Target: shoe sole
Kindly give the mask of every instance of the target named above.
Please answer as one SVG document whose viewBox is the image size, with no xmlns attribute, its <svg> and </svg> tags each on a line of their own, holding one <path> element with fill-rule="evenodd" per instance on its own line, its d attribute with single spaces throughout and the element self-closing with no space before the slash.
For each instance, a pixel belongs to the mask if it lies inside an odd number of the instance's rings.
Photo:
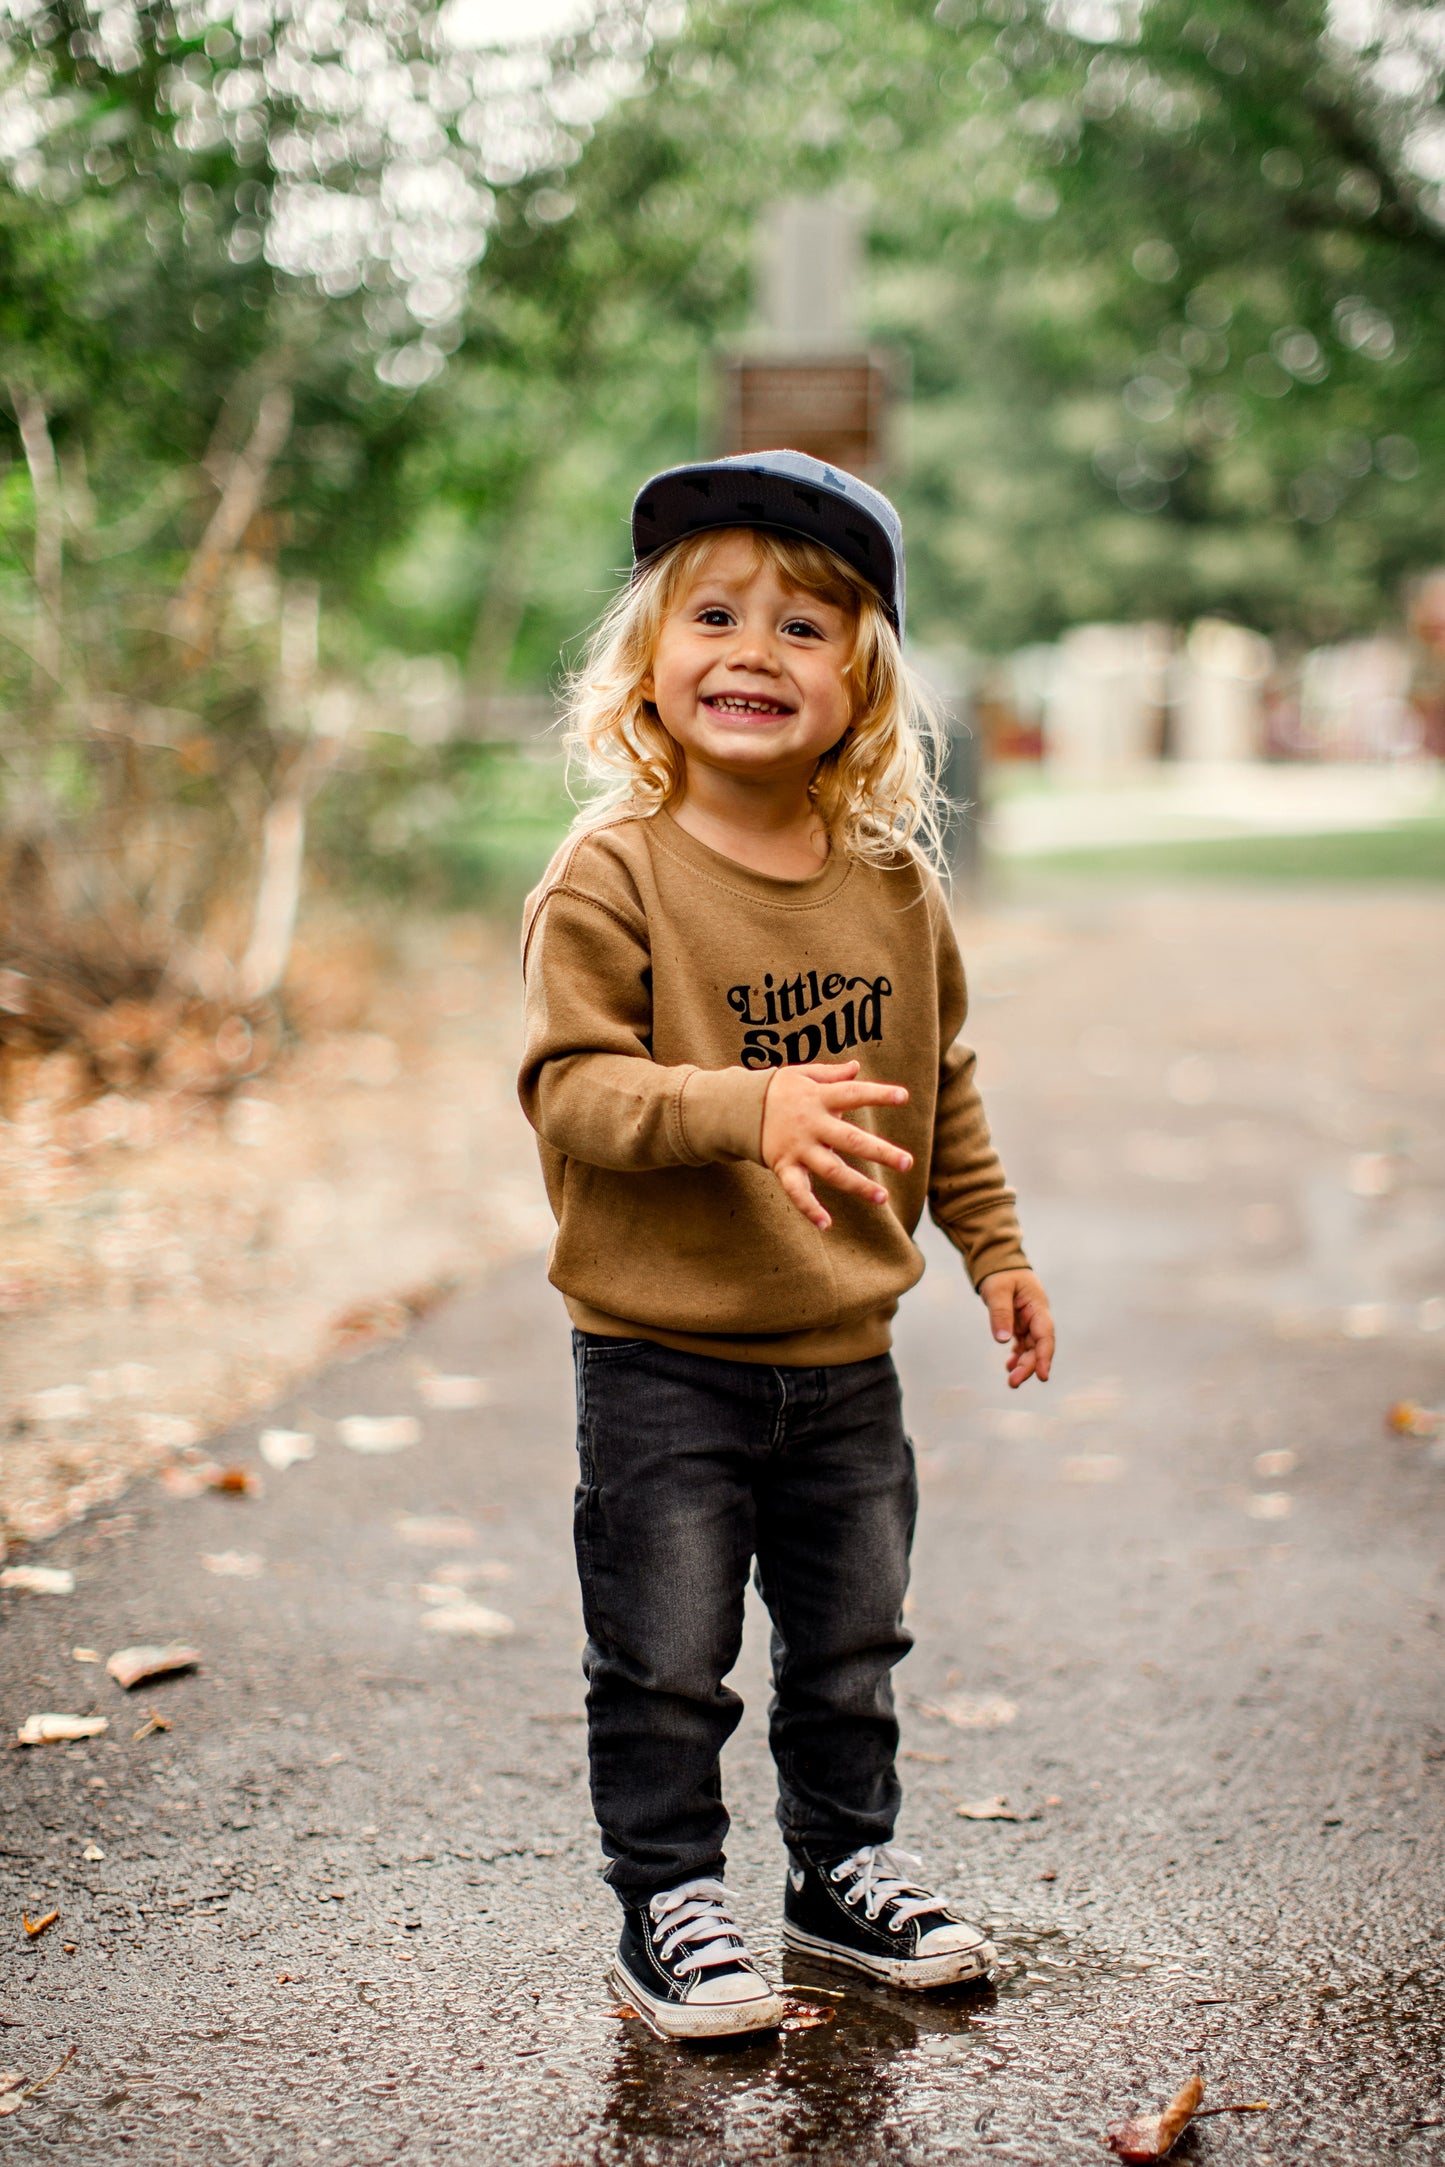
<svg viewBox="0 0 1445 2167">
<path fill-rule="evenodd" d="M 830 1943 L 785 1922 L 781 1936 L 786 1949 L 838 1967 L 850 1969 L 904 1990 L 922 1990 L 984 1979 L 996 1961 L 996 1949 L 986 1940 L 970 1950 L 917 1959 L 888 1959 Z"/>
<path fill-rule="evenodd" d="M 785 2015 L 784 2003 L 774 1994 L 734 2004 L 688 2005 L 661 2001 L 651 1996 L 617 1963 L 608 1968 L 605 1981 L 621 2000 L 632 2007 L 658 2038 L 668 2041 L 696 2041 L 737 2036 L 756 2031 L 775 2030 Z"/>
</svg>

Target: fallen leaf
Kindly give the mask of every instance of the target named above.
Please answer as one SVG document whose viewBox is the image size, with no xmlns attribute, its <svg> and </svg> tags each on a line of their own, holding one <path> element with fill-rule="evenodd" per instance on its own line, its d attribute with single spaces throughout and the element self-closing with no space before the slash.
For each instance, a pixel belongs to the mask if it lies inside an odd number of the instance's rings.
<svg viewBox="0 0 1445 2167">
<path fill-rule="evenodd" d="M 0 1586 L 37 1594 L 68 1595 L 74 1592 L 75 1582 L 74 1573 L 67 1568 L 17 1565 L 0 1569 Z"/>
<path fill-rule="evenodd" d="M 1157 2115 L 1134 2117 L 1107 2130 L 1106 2141 L 1123 2162 L 1148 2163 L 1165 2158 L 1199 2108 L 1204 2096 L 1202 2077 L 1196 2072 L 1181 2089 L 1163 2112 Z"/>
<path fill-rule="evenodd" d="M 105 1857 L 104 1851 L 92 1842 L 88 1844 L 82 1853 L 83 1860 L 90 1862 L 102 1862 Z"/>
<path fill-rule="evenodd" d="M 59 1713 L 42 1713 L 30 1716 L 17 1732 L 17 1742 L 23 1746 L 34 1746 L 49 1743 L 75 1741 L 102 1734 L 109 1728 L 108 1719 Z"/>
<path fill-rule="evenodd" d="M 36 1939 L 47 1931 L 60 1917 L 59 1909 L 54 1909 L 33 1920 L 26 1914 L 22 1912 L 22 1920 L 25 1936 L 30 1939 Z"/>
<path fill-rule="evenodd" d="M 977 1821 L 999 1821 L 1016 1822 L 1021 1818 L 1008 1804 L 1006 1798 L 1001 1795 L 993 1798 L 957 1805 L 956 1812 L 959 1817 Z"/>
<path fill-rule="evenodd" d="M 199 1496 L 212 1487 L 221 1470 L 215 1462 L 203 1461 L 170 1465 L 162 1469 L 158 1478 L 160 1486 L 167 1495 L 179 1499 L 190 1499 Z"/>
<path fill-rule="evenodd" d="M 202 1660 L 200 1651 L 185 1644 L 135 1646 L 115 1652 L 106 1663 L 107 1672 L 123 1689 L 130 1690 L 143 1682 L 196 1669 Z"/>
<path fill-rule="evenodd" d="M 456 1515 L 439 1514 L 435 1515 L 405 1515 L 397 1521 L 396 1527 L 403 1540 L 425 1547 L 459 1547 L 476 1543 L 476 1531 L 470 1523 Z"/>
<path fill-rule="evenodd" d="M 1433 1437 L 1445 1430 L 1445 1410 L 1431 1409 L 1410 1400 L 1393 1404 L 1388 1410 L 1386 1420 L 1390 1429 L 1398 1433 L 1423 1438 Z"/>
<path fill-rule="evenodd" d="M 24 2102 L 53 2080 L 69 2063 L 75 2056 L 77 2050 L 73 2045 L 55 2066 L 42 2077 L 21 2088 L 9 2088 L 0 2095 L 0 2115 L 8 2115 L 17 2111 Z"/>
<path fill-rule="evenodd" d="M 217 1469 L 210 1479 L 208 1487 L 225 1494 L 252 1496 L 258 1497 L 264 1493 L 261 1479 L 252 1469 L 238 1465 L 231 1465 Z"/>
<path fill-rule="evenodd" d="M 393 1453 L 419 1443 L 422 1435 L 421 1425 L 415 1417 L 408 1415 L 382 1416 L 354 1415 L 339 1419 L 337 1426 L 340 1442 L 353 1452 L 372 1455 Z"/>
<path fill-rule="evenodd" d="M 613 2018 L 618 2020 L 639 2019 L 639 2013 L 635 2008 L 626 2003 L 619 2003 L 609 2013 Z"/>
<path fill-rule="evenodd" d="M 297 1976 L 284 1972 L 277 1974 L 276 1984 L 283 1985 L 290 1983 L 299 1983 Z"/>
<path fill-rule="evenodd" d="M 310 1432 L 269 1427 L 261 1432 L 258 1447 L 262 1458 L 275 1470 L 282 1471 L 299 1462 L 310 1460 L 315 1453 L 315 1438 Z"/>
<path fill-rule="evenodd" d="M 777 2028 L 783 2032 L 794 2032 L 826 2025 L 835 2021 L 836 2012 L 828 2008 L 820 2008 L 785 1995 L 783 1999 L 786 2012 Z"/>
<path fill-rule="evenodd" d="M 989 1730 L 1006 1726 L 1014 1721 L 1018 1711 L 1015 1703 L 996 1696 L 973 1699 L 960 1695 L 953 1695 L 937 1703 L 921 1702 L 917 1704 L 921 1712 L 934 1719 L 945 1721 L 958 1728 Z"/>
<path fill-rule="evenodd" d="M 431 1374 L 419 1377 L 417 1385 L 418 1393 L 427 1407 L 441 1411 L 457 1411 L 475 1408 L 487 1404 L 493 1395 L 489 1383 L 480 1376 Z"/>
<path fill-rule="evenodd" d="M 259 1578 L 265 1571 L 265 1561 L 259 1554 L 234 1551 L 227 1551 L 219 1553 L 201 1553 L 201 1562 L 204 1569 L 219 1576 L 246 1578 Z"/>
<path fill-rule="evenodd" d="M 456 1602 L 449 1601 L 427 1612 L 421 1620 L 423 1629 L 447 1635 L 486 1638 L 499 1638 L 511 1635 L 515 1630 L 514 1622 L 503 1614 L 463 1599 Z M 461 1592 L 448 1589 L 442 1592 L 448 1596 Z"/>
<path fill-rule="evenodd" d="M 98 1663 L 103 1660 L 100 1651 L 86 1647 L 76 1646 L 71 1649 L 72 1660 L 83 1663 Z"/>
<path fill-rule="evenodd" d="M 132 1742 L 138 1742 L 154 1734 L 171 1730 L 172 1726 L 169 1720 L 162 1718 L 152 1710 L 148 1710 L 145 1718 L 140 1727 L 132 1733 Z"/>
<path fill-rule="evenodd" d="M 13 2070 L 0 2070 L 0 2095 L 26 2083 L 24 2071 Z"/>
</svg>

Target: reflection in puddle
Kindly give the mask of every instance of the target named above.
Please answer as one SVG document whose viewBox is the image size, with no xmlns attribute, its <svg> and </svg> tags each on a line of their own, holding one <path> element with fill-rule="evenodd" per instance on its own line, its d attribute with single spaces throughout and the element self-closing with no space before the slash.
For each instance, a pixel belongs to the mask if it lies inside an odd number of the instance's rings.
<svg viewBox="0 0 1445 2167">
<path fill-rule="evenodd" d="M 1012 1936 L 994 1980 L 925 1995 L 906 1995 L 788 1956 L 783 1963 L 783 1981 L 802 1998 L 825 1992 L 834 2021 L 777 2036 L 683 2048 L 658 2040 L 637 2020 L 623 2023 L 606 2080 L 606 2102 L 591 2158 L 598 2165 L 650 2157 L 653 2147 L 680 2147 L 698 2161 L 799 2156 L 864 2162 L 896 2155 L 899 2130 L 944 2091 L 973 2130 L 994 2111 L 983 2089 L 1023 2051 L 1029 2059 L 1047 2059 L 1047 2034 L 1041 2027 L 1028 2045 L 1018 2036 L 1025 2002 L 1072 1999 L 1087 1985 L 1140 1973 L 1150 1966 L 1074 1950 L 1063 1932 Z"/>
</svg>

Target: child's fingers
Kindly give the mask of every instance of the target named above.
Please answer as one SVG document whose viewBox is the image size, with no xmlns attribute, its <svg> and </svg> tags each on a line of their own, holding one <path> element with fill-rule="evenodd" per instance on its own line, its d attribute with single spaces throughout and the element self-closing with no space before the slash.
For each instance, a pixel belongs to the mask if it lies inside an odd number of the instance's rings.
<svg viewBox="0 0 1445 2167">
<path fill-rule="evenodd" d="M 890 1165 L 900 1172 L 908 1171 L 913 1163 L 911 1154 L 887 1140 L 843 1122 L 834 1121 L 823 1130 L 822 1142 L 834 1151 L 874 1163 Z"/>
<path fill-rule="evenodd" d="M 904 1105 L 909 1095 L 905 1087 L 889 1083 L 859 1080 L 855 1082 L 844 1082 L 826 1086 L 820 1094 L 824 1104 L 831 1112 L 837 1113 L 865 1105 Z"/>
<path fill-rule="evenodd" d="M 789 1163 L 774 1170 L 777 1178 L 789 1200 L 800 1213 L 823 1232 L 831 1226 L 831 1218 L 814 1193 L 807 1174 L 801 1166 L 795 1163 Z"/>
<path fill-rule="evenodd" d="M 858 1195 L 879 1206 L 888 1202 L 888 1191 L 879 1184 L 860 1173 L 835 1153 L 820 1145 L 807 1153 L 805 1162 L 812 1174 L 846 1193 Z"/>
<path fill-rule="evenodd" d="M 1002 1343 L 1014 1337 L 1014 1292 L 1012 1282 L 1004 1277 L 997 1282 L 992 1279 L 985 1281 L 982 1291 L 988 1312 L 990 1329 L 994 1338 Z"/>
</svg>

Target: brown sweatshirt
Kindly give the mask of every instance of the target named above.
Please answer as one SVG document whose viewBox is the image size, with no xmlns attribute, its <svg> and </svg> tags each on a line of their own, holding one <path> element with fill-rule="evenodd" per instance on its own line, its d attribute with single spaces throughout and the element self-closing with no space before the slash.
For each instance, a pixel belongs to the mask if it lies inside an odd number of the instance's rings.
<svg viewBox="0 0 1445 2167">
<path fill-rule="evenodd" d="M 519 1096 L 536 1133 L 557 1228 L 548 1268 L 578 1328 L 736 1359 L 799 1367 L 853 1361 L 886 1351 L 896 1302 L 924 1269 L 912 1236 L 925 1202 L 978 1283 L 989 1272 L 1026 1265 L 1013 1205 L 974 1084 L 974 1054 L 954 1043 L 968 1004 L 953 928 L 938 884 L 910 858 L 878 868 L 835 854 L 814 877 L 787 882 L 749 870 L 697 841 L 664 813 L 621 815 L 567 840 L 528 903 L 523 933 L 527 1027 Z M 800 1215 L 760 1157 L 763 1104 L 770 1077 L 785 1063 L 859 1059 L 862 1077 L 907 1086 L 905 1108 L 863 1108 L 849 1118 L 887 1135 L 914 1155 L 908 1174 L 868 1165 L 892 1198 L 884 1208 L 825 1186 L 832 1227 L 823 1233 Z"/>
</svg>

